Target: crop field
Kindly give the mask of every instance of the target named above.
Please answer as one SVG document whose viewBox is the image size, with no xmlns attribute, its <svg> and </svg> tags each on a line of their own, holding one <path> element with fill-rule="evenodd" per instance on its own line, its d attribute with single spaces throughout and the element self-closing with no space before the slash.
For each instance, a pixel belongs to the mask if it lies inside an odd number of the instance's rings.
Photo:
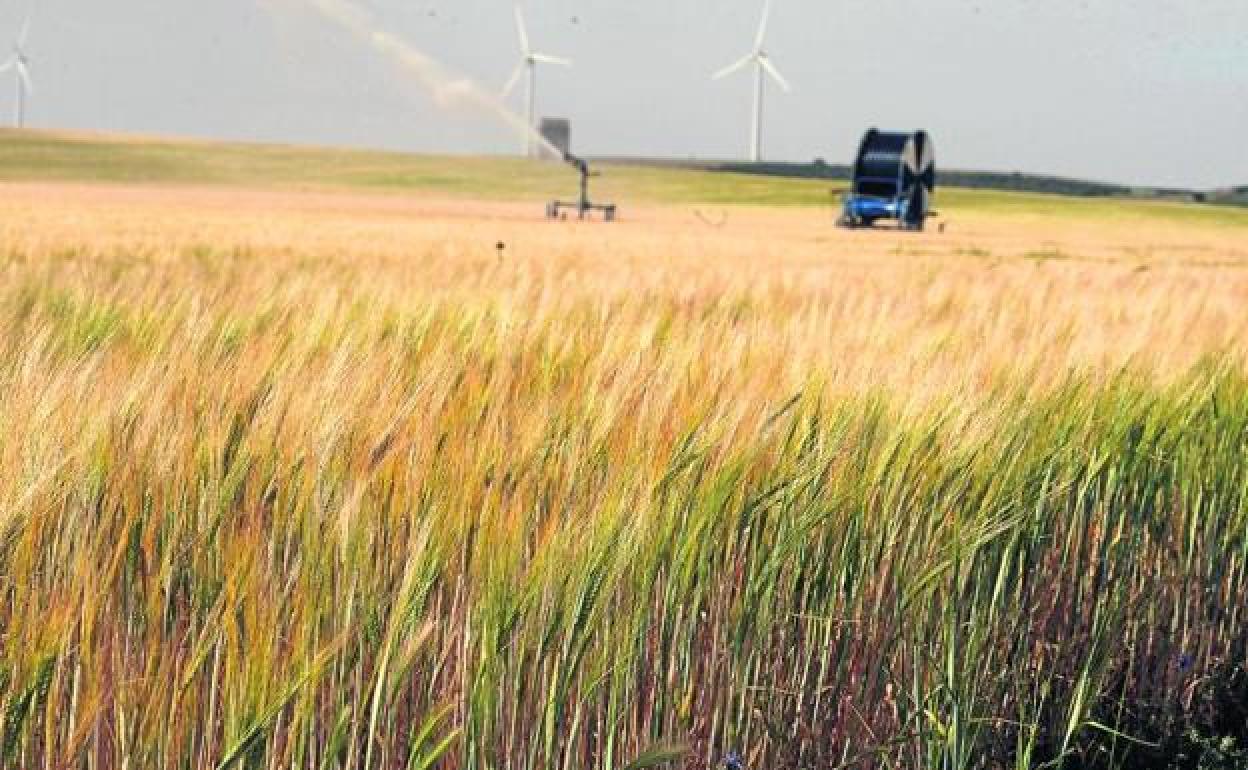
<svg viewBox="0 0 1248 770">
<path fill-rule="evenodd" d="M 0 768 L 432 768 L 588 770 L 658 766 L 710 768 L 737 754 L 747 768 L 1076 768 L 1146 766 L 1179 735 L 1241 735 L 1248 698 L 1248 210 L 952 191 L 938 199 L 944 228 L 923 234 L 837 231 L 826 185 L 611 166 L 599 188 L 623 206 L 618 224 L 544 221 L 544 199 L 572 192 L 576 179 L 557 167 L 511 161 L 166 143 L 0 133 Z"/>
</svg>

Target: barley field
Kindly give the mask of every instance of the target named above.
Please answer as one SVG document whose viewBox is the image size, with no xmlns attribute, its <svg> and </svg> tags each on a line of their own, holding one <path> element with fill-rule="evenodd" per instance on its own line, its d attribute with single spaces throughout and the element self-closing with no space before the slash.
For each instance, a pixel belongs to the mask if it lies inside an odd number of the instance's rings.
<svg viewBox="0 0 1248 770">
<path fill-rule="evenodd" d="M 362 171 L 388 159 L 285 151 L 253 168 L 248 149 L 185 145 L 152 162 L 158 145 L 7 134 L 0 155 L 0 766 L 7 768 L 464 768 L 468 770 L 711 767 L 738 755 L 746 768 L 1003 768 L 1144 766 L 1176 728 L 1231 733 L 1248 675 L 1248 211 L 952 191 L 940 201 L 947 229 L 922 235 L 836 231 L 825 187 L 744 178 L 732 204 L 734 178 L 618 167 L 602 180 L 625 207 L 618 225 L 543 222 L 541 201 L 574 181 L 554 170 L 511 161 L 413 159 L 392 179 Z"/>
</svg>

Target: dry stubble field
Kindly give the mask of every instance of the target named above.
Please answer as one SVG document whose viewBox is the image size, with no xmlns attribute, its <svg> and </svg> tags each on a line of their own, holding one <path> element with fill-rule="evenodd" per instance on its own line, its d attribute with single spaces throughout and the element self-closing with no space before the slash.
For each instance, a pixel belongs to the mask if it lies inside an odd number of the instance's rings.
<svg viewBox="0 0 1248 770">
<path fill-rule="evenodd" d="M 950 207 L 944 234 L 849 233 L 833 229 L 828 208 L 629 204 L 617 225 L 543 222 L 540 201 L 496 202 L 423 194 L 179 185 L 14 181 L 0 185 L 0 765 L 19 767 L 324 767 L 611 768 L 672 758 L 699 768 L 739 751 L 749 767 L 1103 767 L 1137 762 L 1179 725 L 1201 727 L 1224 682 L 1243 681 L 1248 415 L 1248 213 L 1190 217 L 1182 207 L 1059 202 Z"/>
</svg>

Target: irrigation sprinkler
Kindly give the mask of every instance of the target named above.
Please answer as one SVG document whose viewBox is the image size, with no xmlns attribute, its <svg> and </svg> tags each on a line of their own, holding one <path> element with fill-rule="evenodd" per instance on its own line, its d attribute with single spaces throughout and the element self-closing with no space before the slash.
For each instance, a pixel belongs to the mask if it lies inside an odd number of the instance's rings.
<svg viewBox="0 0 1248 770">
<path fill-rule="evenodd" d="M 554 200 L 547 204 L 546 211 L 547 218 L 552 219 L 564 218 L 564 210 L 575 211 L 579 219 L 592 218 L 593 212 L 600 212 L 606 222 L 614 222 L 616 215 L 616 205 L 612 203 L 604 204 L 593 203 L 589 196 L 589 178 L 601 174 L 592 171 L 585 160 L 565 151 L 563 155 L 563 160 L 577 169 L 580 175 L 579 200 L 572 202 Z"/>
</svg>

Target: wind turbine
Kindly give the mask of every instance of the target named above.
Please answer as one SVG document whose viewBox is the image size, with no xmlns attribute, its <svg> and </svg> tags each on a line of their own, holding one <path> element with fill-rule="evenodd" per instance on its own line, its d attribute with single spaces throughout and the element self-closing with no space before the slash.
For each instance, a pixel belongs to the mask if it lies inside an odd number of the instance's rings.
<svg viewBox="0 0 1248 770">
<path fill-rule="evenodd" d="M 770 17 L 772 4 L 771 0 L 765 0 L 763 14 L 752 51 L 741 59 L 716 73 L 712 78 L 717 80 L 727 77 L 753 64 L 755 68 L 755 81 L 754 104 L 751 133 L 750 158 L 751 162 L 759 162 L 761 158 L 762 142 L 762 128 L 765 75 L 770 76 L 786 93 L 792 90 L 787 80 L 782 76 L 763 47 Z"/>
<path fill-rule="evenodd" d="M 25 47 L 31 24 L 31 13 L 28 13 L 13 47 L 13 53 L 9 60 L 0 67 L 0 74 L 11 70 L 15 71 L 16 92 L 15 123 L 16 127 L 20 128 L 24 125 L 26 101 L 33 90 L 33 85 L 30 75 L 29 59 L 25 52 Z"/>
<path fill-rule="evenodd" d="M 510 94 L 527 73 L 527 106 L 526 119 L 531 132 L 525 138 L 525 153 L 530 156 L 534 155 L 535 146 L 532 132 L 536 131 L 535 114 L 537 83 L 537 65 L 548 64 L 570 67 L 573 63 L 567 59 L 533 51 L 530 42 L 521 8 L 516 5 L 515 16 L 522 56 L 521 60 L 503 90 L 504 98 Z"/>
</svg>

